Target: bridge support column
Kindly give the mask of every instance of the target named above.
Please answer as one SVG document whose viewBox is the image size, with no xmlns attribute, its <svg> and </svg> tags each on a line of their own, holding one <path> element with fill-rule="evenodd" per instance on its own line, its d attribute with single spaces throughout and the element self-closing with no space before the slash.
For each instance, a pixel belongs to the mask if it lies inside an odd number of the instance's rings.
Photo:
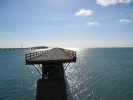
<svg viewBox="0 0 133 100">
<path fill-rule="evenodd" d="M 67 100 L 66 93 L 66 86 L 64 76 L 63 64 L 61 63 L 54 63 L 52 64 L 42 64 L 42 79 L 39 79 L 37 82 L 37 89 L 36 100 Z"/>
</svg>

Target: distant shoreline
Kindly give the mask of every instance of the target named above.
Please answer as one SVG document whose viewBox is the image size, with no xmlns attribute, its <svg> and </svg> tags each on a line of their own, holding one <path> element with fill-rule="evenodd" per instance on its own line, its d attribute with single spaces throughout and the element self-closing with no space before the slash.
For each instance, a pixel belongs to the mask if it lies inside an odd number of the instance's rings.
<svg viewBox="0 0 133 100">
<path fill-rule="evenodd" d="M 5 50 L 11 51 L 24 50 L 28 50 L 41 49 L 45 49 L 50 47 L 42 46 L 35 46 L 37 47 L 33 47 L 21 48 L 0 48 L 0 50 L 2 50 L 7 51 Z"/>
</svg>

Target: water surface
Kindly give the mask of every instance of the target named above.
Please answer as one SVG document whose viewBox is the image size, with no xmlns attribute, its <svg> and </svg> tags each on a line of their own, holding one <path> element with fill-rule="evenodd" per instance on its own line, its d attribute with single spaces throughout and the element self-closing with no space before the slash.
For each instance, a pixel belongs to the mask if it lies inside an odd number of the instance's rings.
<svg viewBox="0 0 133 100">
<path fill-rule="evenodd" d="M 87 49 L 76 49 L 77 53 L 77 62 L 70 65 L 67 69 L 65 74 L 66 78 L 67 90 L 68 100 L 133 100 L 133 95 L 132 97 L 133 91 L 133 48 L 89 48 Z M 26 66 L 25 63 L 25 54 L 29 52 L 33 52 L 33 50 L 27 50 L 23 51 L 0 51 L 0 100 L 35 100 L 36 96 L 36 81 L 40 78 L 40 74 L 35 70 L 33 66 Z"/>
</svg>

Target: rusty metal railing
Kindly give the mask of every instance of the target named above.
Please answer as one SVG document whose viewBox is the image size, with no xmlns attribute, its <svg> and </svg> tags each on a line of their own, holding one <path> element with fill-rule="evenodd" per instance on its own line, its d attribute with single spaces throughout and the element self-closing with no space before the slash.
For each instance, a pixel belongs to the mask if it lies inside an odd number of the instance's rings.
<svg viewBox="0 0 133 100">
<path fill-rule="evenodd" d="M 61 49 L 73 56 L 73 58 L 76 58 L 76 51 L 65 49 Z"/>
<path fill-rule="evenodd" d="M 25 55 L 25 60 L 31 59 L 31 58 L 39 56 L 48 52 L 52 50 L 53 49 L 49 49 L 47 50 L 46 50 L 35 52 L 30 53 L 26 54 Z"/>
</svg>

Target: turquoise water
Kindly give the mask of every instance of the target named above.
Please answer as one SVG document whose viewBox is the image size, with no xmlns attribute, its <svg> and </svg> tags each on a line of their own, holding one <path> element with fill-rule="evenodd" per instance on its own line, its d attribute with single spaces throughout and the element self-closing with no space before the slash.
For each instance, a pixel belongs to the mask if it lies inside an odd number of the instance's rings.
<svg viewBox="0 0 133 100">
<path fill-rule="evenodd" d="M 68 100 L 133 100 L 133 48 L 91 48 L 87 49 L 75 49 L 77 52 L 77 62 L 74 64 L 70 64 L 70 65 L 67 69 L 65 74 L 66 78 L 67 88 Z M 35 100 L 36 96 L 36 81 L 40 78 L 40 74 L 35 70 L 33 66 L 26 66 L 25 63 L 25 54 L 29 52 L 34 52 L 29 50 L 24 50 L 26 51 L 0 51 L 0 100 Z"/>
</svg>

